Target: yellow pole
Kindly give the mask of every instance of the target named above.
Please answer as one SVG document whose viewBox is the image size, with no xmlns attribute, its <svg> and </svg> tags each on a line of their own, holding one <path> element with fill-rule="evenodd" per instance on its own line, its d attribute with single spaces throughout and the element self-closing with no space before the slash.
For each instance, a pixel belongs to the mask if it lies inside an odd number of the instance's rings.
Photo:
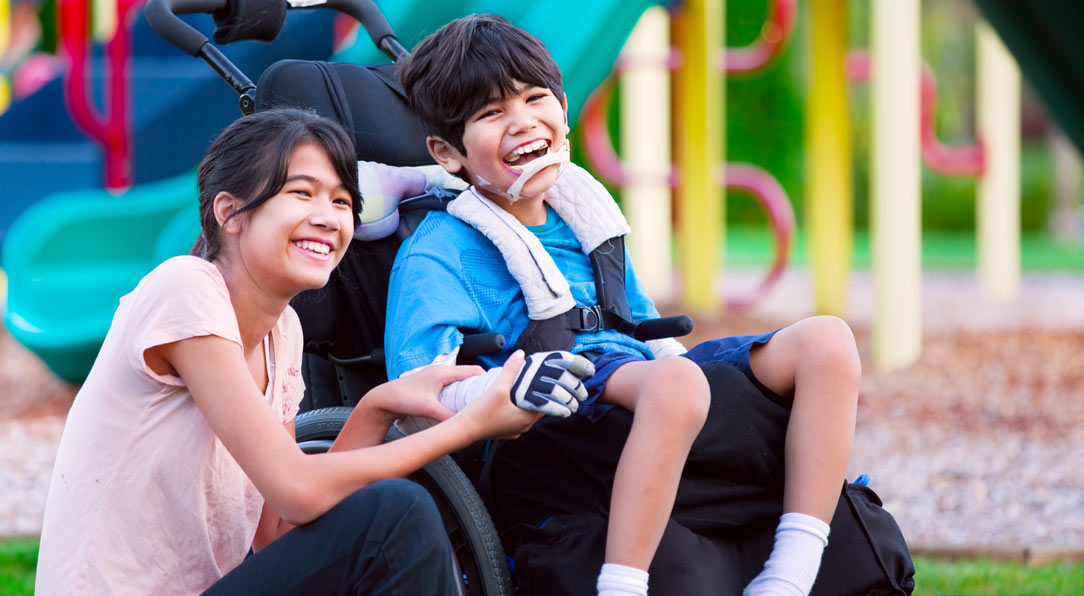
<svg viewBox="0 0 1084 596">
<path fill-rule="evenodd" d="M 872 79 L 871 200 L 872 204 L 870 227 L 875 298 L 873 333 L 874 363 L 883 368 L 899 368 L 912 364 L 921 352 L 921 218 L 920 149 L 920 0 L 874 0 L 871 13 Z"/>
<path fill-rule="evenodd" d="M 1019 160 L 1020 75 L 1018 66 L 989 25 L 979 24 L 976 31 L 977 95 L 977 133 L 983 144 L 985 159 L 984 172 L 978 183 L 977 230 L 979 280 L 984 291 L 996 300 L 1007 301 L 1017 298 L 1019 289 L 1020 267 L 1020 205 L 1019 201 L 1020 169 Z"/>
<path fill-rule="evenodd" d="M 0 56 L 3 56 L 8 48 L 11 36 L 11 11 L 10 0 L 0 0 Z M 3 113 L 10 106 L 10 85 L 7 77 L 0 74 L 0 113 Z"/>
<path fill-rule="evenodd" d="M 815 306 L 818 312 L 843 316 L 846 310 L 846 287 L 852 259 L 851 251 L 853 230 L 850 132 L 847 111 L 845 71 L 846 31 L 846 0 L 811 0 L 812 81 L 805 113 L 807 146 L 806 154 L 807 200 L 806 209 L 810 262 L 814 285 Z"/>
<path fill-rule="evenodd" d="M 670 148 L 670 82 L 667 62 L 669 55 L 669 16 L 664 8 L 656 6 L 646 9 L 626 43 L 621 55 L 628 67 L 623 71 L 621 86 L 621 151 L 630 179 L 622 191 L 623 205 L 633 232 L 629 242 L 629 253 L 637 268 L 637 273 L 648 294 L 658 299 L 669 295 L 672 290 L 671 240 L 671 192 L 669 181 L 672 160 Z"/>
<path fill-rule="evenodd" d="M 723 145 L 722 141 L 724 97 L 721 72 L 715 59 L 723 43 L 724 15 L 724 0 L 688 0 L 676 14 L 674 35 L 684 63 L 673 80 L 676 88 L 675 131 L 675 146 L 680 178 L 678 192 L 679 226 L 679 254 L 682 283 L 682 301 L 686 309 L 696 313 L 719 313 L 722 303 L 716 296 L 715 281 L 722 269 L 719 258 L 723 241 L 724 202 L 719 174 L 723 161 Z"/>
</svg>

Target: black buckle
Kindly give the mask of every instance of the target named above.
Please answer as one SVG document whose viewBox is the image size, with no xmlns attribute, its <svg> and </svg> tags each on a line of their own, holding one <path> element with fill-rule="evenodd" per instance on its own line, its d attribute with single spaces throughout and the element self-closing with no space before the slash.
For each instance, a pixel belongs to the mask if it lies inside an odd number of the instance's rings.
<svg viewBox="0 0 1084 596">
<path fill-rule="evenodd" d="M 579 307 L 580 319 L 580 330 L 587 332 L 595 332 L 603 329 L 602 308 L 598 305 L 587 307 Z"/>
</svg>

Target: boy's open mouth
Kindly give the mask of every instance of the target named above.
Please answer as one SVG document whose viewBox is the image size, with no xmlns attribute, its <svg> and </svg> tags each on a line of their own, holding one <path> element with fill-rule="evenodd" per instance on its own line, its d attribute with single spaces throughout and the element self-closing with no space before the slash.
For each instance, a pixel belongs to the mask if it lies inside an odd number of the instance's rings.
<svg viewBox="0 0 1084 596">
<path fill-rule="evenodd" d="M 540 139 L 535 141 L 519 146 L 503 158 L 504 162 L 515 169 L 520 169 L 528 163 L 548 153 L 549 145 L 546 140 Z"/>
</svg>

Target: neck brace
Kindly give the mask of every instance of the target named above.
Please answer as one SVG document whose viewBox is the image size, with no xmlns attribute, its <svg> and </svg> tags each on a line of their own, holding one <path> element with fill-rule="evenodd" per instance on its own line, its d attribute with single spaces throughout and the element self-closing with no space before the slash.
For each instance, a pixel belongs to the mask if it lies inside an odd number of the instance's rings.
<svg viewBox="0 0 1084 596">
<path fill-rule="evenodd" d="M 549 153 L 530 162 L 524 166 L 520 175 L 517 179 L 509 188 L 507 192 L 510 202 L 514 202 L 520 199 L 520 193 L 525 185 L 529 180 L 543 169 L 551 165 L 558 164 L 567 164 L 570 160 L 570 151 L 567 139 L 562 148 L 555 152 Z"/>
</svg>

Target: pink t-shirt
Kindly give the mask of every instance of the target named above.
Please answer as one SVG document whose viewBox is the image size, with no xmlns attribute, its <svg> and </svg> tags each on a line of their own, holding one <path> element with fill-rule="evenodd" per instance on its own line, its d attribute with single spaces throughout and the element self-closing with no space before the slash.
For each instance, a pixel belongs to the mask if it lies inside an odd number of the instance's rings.
<svg viewBox="0 0 1084 596">
<path fill-rule="evenodd" d="M 240 344 L 240 333 L 225 282 L 215 265 L 199 258 L 183 256 L 170 259 L 148 274 L 133 292 L 122 298 L 103 346 L 69 413 L 51 480 L 44 519 L 36 586 L 38 594 L 117 594 L 162 595 L 199 593 L 243 561 L 253 541 L 264 499 L 217 438 L 179 376 L 155 374 L 146 364 L 143 355 L 148 348 L 192 337 L 215 335 Z M 294 418 L 304 389 L 300 373 L 303 334 L 295 312 L 287 307 L 266 340 L 269 384 L 264 398 L 285 424 Z"/>
</svg>

